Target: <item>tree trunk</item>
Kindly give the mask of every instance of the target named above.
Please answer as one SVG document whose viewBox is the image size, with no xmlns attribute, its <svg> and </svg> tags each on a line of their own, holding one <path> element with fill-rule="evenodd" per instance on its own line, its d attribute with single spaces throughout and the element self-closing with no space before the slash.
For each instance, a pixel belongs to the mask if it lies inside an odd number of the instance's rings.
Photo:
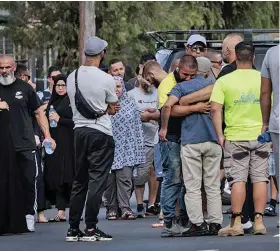
<svg viewBox="0 0 280 251">
<path fill-rule="evenodd" d="M 84 44 L 86 40 L 90 37 L 95 35 L 96 31 L 95 17 L 95 2 L 93 1 L 83 1 L 79 2 L 79 19 L 80 23 L 79 34 L 79 58 L 80 66 L 84 61 Z"/>
</svg>

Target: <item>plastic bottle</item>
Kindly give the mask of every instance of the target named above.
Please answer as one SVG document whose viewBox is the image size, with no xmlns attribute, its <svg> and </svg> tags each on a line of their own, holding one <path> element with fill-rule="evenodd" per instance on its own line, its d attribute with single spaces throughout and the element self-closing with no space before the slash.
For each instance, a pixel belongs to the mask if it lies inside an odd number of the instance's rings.
<svg viewBox="0 0 280 251">
<path fill-rule="evenodd" d="M 271 139 L 270 134 L 267 130 L 266 132 L 264 132 L 260 135 L 259 135 L 257 139 L 259 143 L 263 143 L 261 144 L 271 142 Z"/>
<path fill-rule="evenodd" d="M 275 174 L 276 169 L 275 171 L 275 165 L 274 154 L 272 151 L 269 155 L 269 174 L 270 176 L 274 176 Z"/>
<path fill-rule="evenodd" d="M 46 139 L 43 141 L 43 145 L 45 148 L 45 152 L 50 155 L 51 154 L 55 151 L 52 150 L 52 146 L 51 141 L 50 141 Z"/>
<path fill-rule="evenodd" d="M 57 121 L 53 120 L 50 120 L 50 127 L 54 128 L 57 127 Z M 49 114 L 56 113 L 55 109 L 54 108 L 52 104 L 50 107 Z"/>
</svg>

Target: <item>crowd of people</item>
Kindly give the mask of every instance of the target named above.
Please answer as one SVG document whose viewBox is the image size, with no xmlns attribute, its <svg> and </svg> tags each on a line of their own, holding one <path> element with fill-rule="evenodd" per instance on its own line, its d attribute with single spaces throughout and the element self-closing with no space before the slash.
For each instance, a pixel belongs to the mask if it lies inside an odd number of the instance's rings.
<svg viewBox="0 0 280 251">
<path fill-rule="evenodd" d="M 64 75 L 59 68 L 52 66 L 48 72 L 48 88 L 36 94 L 36 85 L 32 83 L 30 74 L 26 66 L 15 63 L 13 57 L 5 55 L 0 56 L 0 212 L 0 235 L 35 232 L 35 217 L 37 223 L 67 222 L 66 208 L 69 208 L 69 225 L 66 241 L 93 241 L 110 240 L 114 237 L 98 229 L 98 216 L 102 201 L 106 208 L 106 219 L 111 220 L 133 220 L 155 215 L 159 216 L 159 222 L 152 226 L 162 228 L 162 237 L 215 235 L 222 236 L 239 236 L 249 233 L 264 235 L 266 231 L 263 219 L 264 214 L 275 216 L 278 193 L 279 157 L 279 56 L 279 45 L 268 50 L 260 73 L 254 67 L 255 45 L 244 40 L 241 34 L 230 34 L 224 39 L 221 52 L 207 48 L 206 37 L 196 34 L 190 36 L 185 46 L 186 52 L 183 57 L 172 62 L 169 72 L 165 72 L 152 53 L 142 55 L 134 78 L 125 81 L 125 64 L 119 59 L 111 60 L 106 71 L 99 69 L 106 55 L 107 42 L 97 37 L 90 37 L 84 45 L 85 62 L 68 76 Z M 224 179 L 231 186 L 231 223 L 223 229 L 222 194 Z M 58 213 L 48 220 L 43 212 L 50 209 L 49 205 L 55 205 Z M 133 192 L 136 197 L 137 205 L 136 212 L 131 208 L 130 201 Z M 271 184 L 271 204 L 266 207 L 269 180 Z M 80 230 L 84 206 L 86 230 Z M 148 183 L 149 195 L 145 208 L 144 192 Z"/>
</svg>

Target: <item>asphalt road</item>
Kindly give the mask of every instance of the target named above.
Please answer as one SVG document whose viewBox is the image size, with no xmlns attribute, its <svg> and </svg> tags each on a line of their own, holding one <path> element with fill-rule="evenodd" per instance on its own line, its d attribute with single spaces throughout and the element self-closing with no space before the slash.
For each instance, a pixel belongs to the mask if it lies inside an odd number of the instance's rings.
<svg viewBox="0 0 280 251">
<path fill-rule="evenodd" d="M 265 251 L 274 251 L 279 250 L 279 236 L 274 236 L 279 234 L 279 230 L 276 227 L 276 217 L 269 218 L 265 218 L 265 222 L 268 232 L 267 236 L 256 236 L 246 235 L 242 237 L 219 237 L 215 236 L 173 238 L 160 238 L 161 229 L 155 229 L 151 228 L 152 224 L 157 222 L 157 217 L 150 217 L 133 221 L 117 220 L 119 221 L 107 221 L 105 218 L 105 209 L 101 208 L 99 228 L 115 237 L 112 241 L 104 242 L 98 242 L 86 243 L 82 242 L 76 243 L 65 243 L 65 237 L 68 227 L 68 223 L 58 223 L 36 224 L 36 233 L 30 233 L 22 235 L 4 236 L 0 237 L 0 251 L 79 251 L 169 251 L 196 251 L 200 250 L 217 251 Z M 46 212 L 47 217 L 53 217 L 56 212 L 55 208 Z M 229 215 L 224 215 L 224 226 L 229 222 Z M 84 229 L 84 223 L 81 223 L 81 229 Z"/>
</svg>

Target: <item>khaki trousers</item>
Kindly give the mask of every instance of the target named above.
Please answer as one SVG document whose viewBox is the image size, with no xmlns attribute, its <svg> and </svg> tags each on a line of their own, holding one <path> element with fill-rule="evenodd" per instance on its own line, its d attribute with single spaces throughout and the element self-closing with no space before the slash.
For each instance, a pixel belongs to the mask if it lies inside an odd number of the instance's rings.
<svg viewBox="0 0 280 251">
<path fill-rule="evenodd" d="M 222 224 L 223 219 L 222 210 L 222 206 L 220 186 L 220 164 L 222 156 L 222 150 L 219 144 L 211 142 L 204 142 L 206 143 L 192 144 L 181 146 L 181 154 L 183 178 L 186 189 L 185 202 L 190 221 L 194 224 L 200 224 L 204 222 L 202 207 L 201 187 L 203 181 L 207 199 L 208 223 L 215 223 Z"/>
</svg>

